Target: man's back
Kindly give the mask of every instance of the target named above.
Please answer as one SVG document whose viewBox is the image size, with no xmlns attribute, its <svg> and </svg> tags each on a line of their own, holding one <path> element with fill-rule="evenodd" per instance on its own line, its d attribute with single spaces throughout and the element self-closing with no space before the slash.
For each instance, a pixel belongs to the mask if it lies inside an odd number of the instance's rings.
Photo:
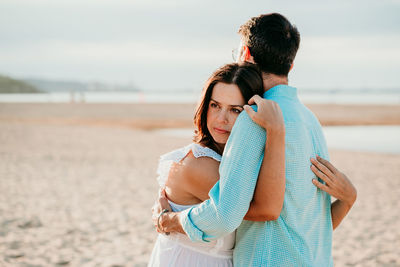
<svg viewBox="0 0 400 267">
<path fill-rule="evenodd" d="M 296 89 L 285 85 L 279 85 L 266 92 L 264 97 L 277 102 L 282 110 L 285 122 L 286 134 L 285 140 L 286 144 L 285 152 L 286 162 L 286 184 L 284 204 L 280 216 L 277 221 L 261 222 L 244 221 L 237 230 L 237 236 L 234 254 L 234 266 L 333 266 L 331 253 L 332 235 L 332 229 L 330 207 L 330 196 L 313 185 L 311 181 L 315 176 L 310 169 L 310 158 L 318 155 L 328 159 L 328 152 L 320 124 L 313 114 L 298 100 Z M 240 130 L 246 130 L 247 115 L 243 114 L 237 121 L 237 129 L 232 130 L 232 134 L 240 134 Z"/>
</svg>

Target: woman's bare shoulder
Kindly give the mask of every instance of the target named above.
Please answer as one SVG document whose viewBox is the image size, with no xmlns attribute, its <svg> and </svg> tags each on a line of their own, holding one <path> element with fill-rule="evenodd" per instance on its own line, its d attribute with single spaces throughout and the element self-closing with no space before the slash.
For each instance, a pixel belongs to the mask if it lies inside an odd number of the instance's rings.
<svg viewBox="0 0 400 267">
<path fill-rule="evenodd" d="M 191 179 L 205 181 L 203 180 L 208 180 L 215 183 L 219 178 L 219 171 L 218 173 L 219 166 L 219 162 L 213 158 L 207 157 L 195 157 L 192 152 L 190 152 L 182 162 L 183 171 L 186 175 L 185 176 Z"/>
</svg>

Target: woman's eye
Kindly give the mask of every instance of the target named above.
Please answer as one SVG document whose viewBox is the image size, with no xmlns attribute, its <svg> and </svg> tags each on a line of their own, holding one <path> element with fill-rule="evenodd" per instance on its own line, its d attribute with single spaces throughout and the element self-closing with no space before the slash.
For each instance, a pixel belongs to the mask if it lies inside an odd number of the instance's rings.
<svg viewBox="0 0 400 267">
<path fill-rule="evenodd" d="M 231 110 L 233 111 L 233 112 L 238 114 L 241 113 L 242 110 L 235 108 Z"/>
<path fill-rule="evenodd" d="M 214 108 L 217 107 L 217 104 L 213 103 L 210 103 L 210 106 Z"/>
</svg>

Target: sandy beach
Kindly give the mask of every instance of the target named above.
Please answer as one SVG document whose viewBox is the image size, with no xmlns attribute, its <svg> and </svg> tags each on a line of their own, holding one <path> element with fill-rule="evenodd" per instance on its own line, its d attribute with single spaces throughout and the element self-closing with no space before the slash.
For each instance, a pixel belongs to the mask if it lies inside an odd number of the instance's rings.
<svg viewBox="0 0 400 267">
<path fill-rule="evenodd" d="M 136 128 L 149 130 L 163 128 L 176 128 L 185 127 L 189 128 L 193 125 L 192 120 L 195 109 L 195 104 L 115 104 L 55 103 L 44 104 L 32 103 L 22 103 L 18 104 L 8 103 L 0 103 L 0 121 L 31 123 L 35 124 L 78 125 L 106 126 Z M 343 125 L 400 125 L 400 105 L 363 105 L 311 104 L 306 106 L 313 111 L 324 126 Z"/>
<path fill-rule="evenodd" d="M 153 229 L 151 219 L 151 208 L 157 192 L 156 171 L 158 157 L 162 154 L 191 142 L 190 138 L 161 135 L 156 129 L 168 127 L 191 127 L 194 105 L 152 104 L 143 105 L 135 104 L 12 104 L 0 104 L 0 266 L 146 266 L 157 234 Z M 348 216 L 334 233 L 333 251 L 335 266 L 400 266 L 400 155 L 331 150 L 331 161 L 351 179 L 358 191 L 358 199 Z M 400 125 L 400 106 L 365 106 L 309 105 L 324 125 Z"/>
</svg>

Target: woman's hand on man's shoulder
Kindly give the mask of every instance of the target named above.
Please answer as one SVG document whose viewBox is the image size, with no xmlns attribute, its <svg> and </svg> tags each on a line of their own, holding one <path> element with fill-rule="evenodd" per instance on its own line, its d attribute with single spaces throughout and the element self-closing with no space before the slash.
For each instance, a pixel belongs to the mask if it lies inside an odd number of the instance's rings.
<svg viewBox="0 0 400 267">
<path fill-rule="evenodd" d="M 282 112 L 279 106 L 275 101 L 269 100 L 263 98 L 258 95 L 254 95 L 248 102 L 249 106 L 248 104 L 243 107 L 251 119 L 256 123 L 268 131 L 283 132 L 285 128 L 284 123 Z M 249 105 L 256 104 L 258 111 L 254 111 Z"/>
</svg>

